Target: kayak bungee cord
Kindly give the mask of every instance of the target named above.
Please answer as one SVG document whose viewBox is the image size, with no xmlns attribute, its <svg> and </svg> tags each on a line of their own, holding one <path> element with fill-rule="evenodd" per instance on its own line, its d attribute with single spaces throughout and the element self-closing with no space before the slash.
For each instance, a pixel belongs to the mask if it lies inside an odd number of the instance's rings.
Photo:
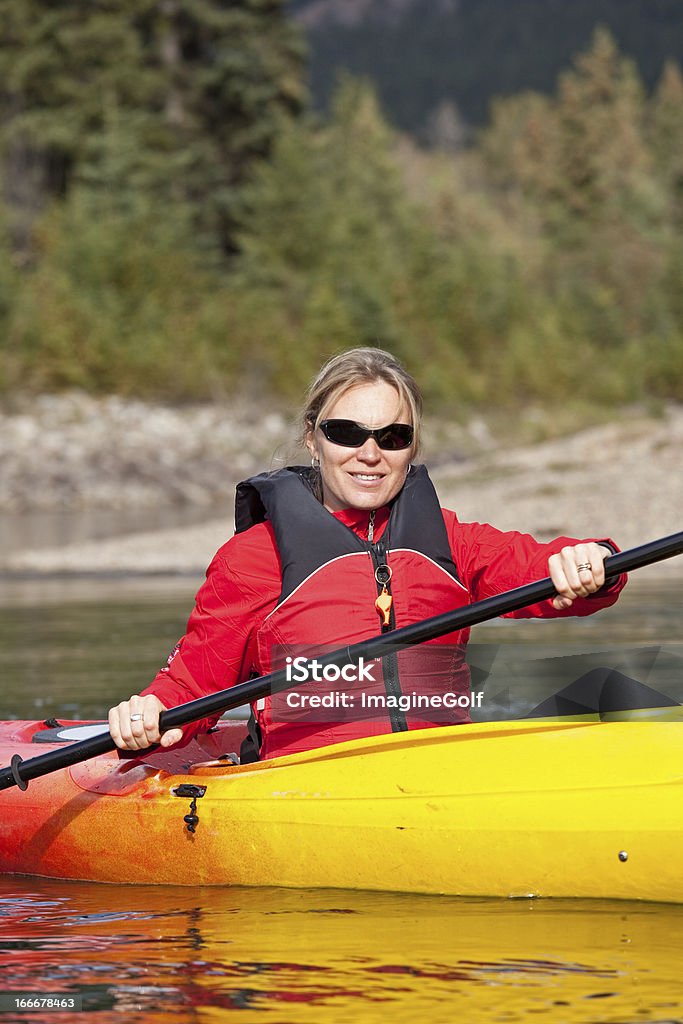
<svg viewBox="0 0 683 1024">
<path fill-rule="evenodd" d="M 358 663 L 361 658 L 371 660 L 380 657 L 388 651 L 396 652 L 457 630 L 463 629 L 556 596 L 557 592 L 549 577 L 456 610 L 359 642 L 320 656 L 317 660 L 321 668 L 334 665 L 340 668 Z M 159 722 L 161 732 L 239 707 L 293 686 L 285 668 L 267 675 L 254 679 L 162 712 Z M 0 791 L 16 786 L 24 791 L 32 780 L 116 749 L 116 745 L 107 729 L 103 733 L 25 761 L 16 753 L 9 764 L 0 770 Z M 608 557 L 604 562 L 605 572 L 608 579 L 683 553 L 683 530 Z"/>
</svg>

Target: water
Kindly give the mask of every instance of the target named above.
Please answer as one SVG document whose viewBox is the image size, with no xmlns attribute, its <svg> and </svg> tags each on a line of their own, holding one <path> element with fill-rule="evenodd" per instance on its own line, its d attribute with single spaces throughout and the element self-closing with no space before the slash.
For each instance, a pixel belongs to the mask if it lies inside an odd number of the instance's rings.
<svg viewBox="0 0 683 1024">
<path fill-rule="evenodd" d="M 680 1020 L 683 1004 L 679 949 L 683 940 L 683 907 L 570 901 L 500 901 L 326 891 L 124 888 L 6 878 L 0 885 L 2 927 L 0 977 L 3 991 L 45 990 L 81 994 L 90 1018 L 100 1022 L 219 1021 L 238 1011 L 234 1019 L 250 1021 L 384 1021 L 489 1021 L 646 1022 Z M 44 1012 L 30 1019 L 46 1023 L 66 1018 Z"/>
<path fill-rule="evenodd" d="M 483 900 L 351 892 L 113 886 L 59 882 L 15 876 L 0 878 L 0 996 L 5 1007 L 10 992 L 68 993 L 83 998 L 83 1012 L 17 1014 L 6 1010 L 0 1020 L 43 1022 L 92 1019 L 97 1022 L 221 1021 L 232 1015 L 242 1021 L 360 1021 L 399 1020 L 528 1022 L 536 1019 L 582 1024 L 655 1024 L 683 1023 L 683 986 L 680 951 L 683 946 L 683 906 L 570 900 Z M 147 684 L 182 630 L 198 579 L 7 583 L 0 615 L 0 718 L 102 718 L 110 704 Z M 680 590 L 676 582 L 652 582 L 642 569 L 616 607 L 592 619 L 555 623 L 497 621 L 475 630 L 476 641 L 537 649 L 538 645 L 658 647 L 680 639 Z"/>
<path fill-rule="evenodd" d="M 147 686 L 165 660 L 184 629 L 196 581 L 173 581 L 83 581 L 12 584 L 16 603 L 0 608 L 0 718 L 58 718 L 85 719 L 106 717 L 108 707 Z"/>
<path fill-rule="evenodd" d="M 57 717 L 75 719 L 104 718 L 109 707 L 145 687 L 163 664 L 183 631 L 200 579 L 179 577 L 140 578 L 134 579 L 0 580 L 0 719 Z M 683 700 L 683 670 L 675 687 L 670 670 L 683 656 L 680 638 L 681 592 L 677 581 L 649 581 L 645 569 L 630 582 L 616 606 L 590 618 L 548 621 L 530 620 L 498 620 L 475 627 L 472 636 L 472 660 L 489 664 L 495 658 L 497 678 L 509 671 L 520 677 L 519 656 L 526 664 L 553 657 L 558 667 L 583 651 L 608 651 L 613 665 Z M 660 651 L 659 666 L 663 662 L 662 645 L 672 653 L 661 674 L 651 677 L 638 666 L 639 652 Z M 511 703 L 512 712 L 522 713 L 548 693 L 539 687 L 528 693 L 524 704 Z M 548 680 L 549 689 L 569 681 L 559 676 Z M 620 662 L 628 653 L 635 664 Z M 518 684 L 517 697 L 527 684 Z"/>
</svg>

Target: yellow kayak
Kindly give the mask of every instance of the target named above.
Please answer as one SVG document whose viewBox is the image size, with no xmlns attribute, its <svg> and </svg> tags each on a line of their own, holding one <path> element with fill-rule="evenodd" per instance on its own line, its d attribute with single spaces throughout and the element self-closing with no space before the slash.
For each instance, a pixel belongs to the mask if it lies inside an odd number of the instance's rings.
<svg viewBox="0 0 683 1024">
<path fill-rule="evenodd" d="M 213 759 L 189 766 L 179 763 L 185 752 L 122 760 L 110 753 L 33 781 L 26 792 L 16 789 L 0 792 L 0 870 L 98 882 L 343 888 L 461 895 L 595 897 L 683 902 L 683 721 L 647 720 L 614 722 L 546 720 L 487 723 L 423 730 L 352 741 L 241 767 Z M 14 722 L 0 726 L 0 754 L 34 755 L 43 724 Z M 214 751 L 234 749 L 234 724 L 210 736 Z"/>
</svg>

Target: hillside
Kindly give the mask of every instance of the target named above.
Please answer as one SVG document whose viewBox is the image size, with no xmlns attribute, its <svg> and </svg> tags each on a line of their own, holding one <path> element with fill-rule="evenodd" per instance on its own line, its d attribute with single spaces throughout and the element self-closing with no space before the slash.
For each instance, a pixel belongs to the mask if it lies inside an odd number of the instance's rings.
<svg viewBox="0 0 683 1024">
<path fill-rule="evenodd" d="M 607 25 L 624 53 L 634 58 L 649 89 L 655 84 L 667 59 L 683 62 L 683 21 L 679 0 L 533 0 L 289 0 L 290 15 L 304 27 L 310 47 L 310 81 L 315 100 L 320 107 L 325 107 L 340 68 L 369 77 L 376 83 L 384 108 L 397 127 L 438 142 L 439 124 L 456 110 L 468 125 L 480 125 L 486 120 L 491 98 L 530 89 L 551 92 L 559 72 L 569 65 L 573 56 L 586 47 L 596 25 Z"/>
</svg>

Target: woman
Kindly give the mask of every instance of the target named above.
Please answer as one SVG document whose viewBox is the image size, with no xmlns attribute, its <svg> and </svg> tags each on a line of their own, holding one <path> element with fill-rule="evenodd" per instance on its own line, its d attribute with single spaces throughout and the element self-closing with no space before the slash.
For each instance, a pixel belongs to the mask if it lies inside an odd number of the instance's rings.
<svg viewBox="0 0 683 1024">
<path fill-rule="evenodd" d="M 215 723 L 209 720 L 159 734 L 160 711 L 286 665 L 302 670 L 293 679 L 310 673 L 316 655 L 551 575 L 558 596 L 513 615 L 546 617 L 589 614 L 614 603 L 625 581 L 622 577 L 605 588 L 603 560 L 617 549 L 610 540 L 581 542 L 563 537 L 544 545 L 518 532 L 503 533 L 488 525 L 459 523 L 454 512 L 442 509 L 424 467 L 411 465 L 418 450 L 422 404 L 418 385 L 393 356 L 378 349 L 359 348 L 330 359 L 311 385 L 303 415 L 303 440 L 312 458 L 311 469 L 296 467 L 254 477 L 237 488 L 236 533 L 219 551 L 209 567 L 186 633 L 150 687 L 109 711 L 110 732 L 120 749 L 137 750 L 160 741 L 164 747 L 183 742 Z M 342 686 L 312 681 L 258 703 L 252 715 L 242 761 L 263 759 L 356 737 L 467 720 L 468 675 L 463 655 L 467 629 L 398 655 L 391 653 Z M 434 697 L 444 691 L 460 696 L 459 706 L 444 709 Z M 310 700 L 317 685 L 317 696 L 328 694 L 328 706 Z"/>
</svg>

